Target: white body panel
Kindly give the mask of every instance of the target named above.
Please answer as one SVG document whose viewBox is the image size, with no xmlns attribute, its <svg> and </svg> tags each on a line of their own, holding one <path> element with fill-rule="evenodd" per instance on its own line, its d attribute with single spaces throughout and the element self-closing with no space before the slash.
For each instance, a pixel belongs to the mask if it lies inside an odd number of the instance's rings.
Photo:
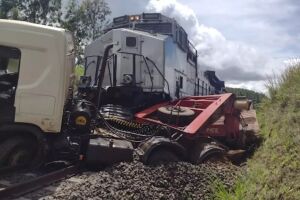
<svg viewBox="0 0 300 200">
<path fill-rule="evenodd" d="M 72 37 L 69 33 L 62 29 L 22 22 L 6 20 L 0 20 L 0 45 L 17 48 L 21 51 L 21 56 L 18 85 L 16 90 L 15 105 L 16 110 L 15 117 L 15 122 L 20 123 L 27 123 L 36 125 L 46 132 L 60 132 L 64 106 L 73 75 L 72 68 L 74 65 L 74 47 Z"/>
<path fill-rule="evenodd" d="M 169 93 L 166 81 L 169 83 L 170 93 L 171 98 L 176 98 L 176 84 L 180 83 L 180 76 L 182 80 L 179 96 L 195 95 L 196 89 L 196 84 L 199 78 L 199 87 L 200 94 L 204 95 L 209 93 L 207 89 L 202 91 L 202 83 L 208 87 L 209 87 L 209 82 L 198 69 L 197 71 L 195 64 L 187 59 L 187 53 L 180 49 L 171 36 L 159 34 L 151 34 L 146 32 L 122 28 L 120 29 L 114 29 L 108 32 L 96 40 L 86 47 L 85 56 L 88 60 L 87 65 L 89 65 L 87 72 L 87 75 L 92 76 L 93 82 L 94 84 L 95 77 L 94 77 L 96 66 L 95 57 L 91 58 L 88 56 L 103 56 L 105 47 L 109 44 L 113 44 L 113 50 L 109 53 L 117 55 L 117 85 L 123 85 L 123 76 L 126 74 L 132 74 L 132 55 L 121 53 L 124 52 L 139 54 L 149 58 L 154 61 L 159 71 L 163 74 L 164 78 L 163 78 L 151 62 L 147 61 L 153 81 L 153 85 L 150 78 L 149 73 L 144 60 L 141 56 L 136 56 L 136 84 L 142 87 L 145 92 L 153 91 Z M 126 37 L 136 37 L 137 41 L 136 47 L 130 47 L 126 46 Z M 107 70 L 104 78 L 103 87 L 111 86 L 111 83 L 108 70 Z M 110 70 L 112 73 L 112 62 L 110 62 Z M 198 77 L 196 77 L 196 73 L 198 70 Z M 94 63 L 90 62 L 94 59 Z"/>
</svg>

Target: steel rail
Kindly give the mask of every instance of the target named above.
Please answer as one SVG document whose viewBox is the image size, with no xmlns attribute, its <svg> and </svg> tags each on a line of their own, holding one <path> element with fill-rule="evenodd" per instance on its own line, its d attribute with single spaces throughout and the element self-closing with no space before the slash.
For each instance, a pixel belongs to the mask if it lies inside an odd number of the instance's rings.
<svg viewBox="0 0 300 200">
<path fill-rule="evenodd" d="M 0 176 L 5 175 L 16 172 L 16 171 L 20 171 L 20 170 L 24 169 L 25 165 L 17 165 L 19 166 L 10 167 L 6 167 L 0 168 Z"/>
<path fill-rule="evenodd" d="M 69 166 L 65 168 L 37 177 L 27 181 L 10 186 L 1 190 L 0 191 L 0 199 L 9 199 L 16 198 L 33 191 L 60 180 L 64 178 L 72 176 L 77 174 L 81 171 L 79 167 L 76 165 L 72 165 L 74 166 Z"/>
</svg>

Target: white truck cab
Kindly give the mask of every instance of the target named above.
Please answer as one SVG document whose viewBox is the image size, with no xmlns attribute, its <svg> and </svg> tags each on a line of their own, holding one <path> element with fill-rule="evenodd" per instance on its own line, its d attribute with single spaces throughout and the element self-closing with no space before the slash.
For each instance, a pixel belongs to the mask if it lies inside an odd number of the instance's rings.
<svg viewBox="0 0 300 200">
<path fill-rule="evenodd" d="M 0 129 L 2 124 L 30 124 L 36 126 L 45 132 L 58 133 L 61 129 L 63 112 L 65 103 L 68 96 L 68 88 L 72 85 L 74 62 L 74 49 L 73 38 L 70 32 L 63 29 L 23 22 L 10 20 L 0 20 Z"/>
</svg>

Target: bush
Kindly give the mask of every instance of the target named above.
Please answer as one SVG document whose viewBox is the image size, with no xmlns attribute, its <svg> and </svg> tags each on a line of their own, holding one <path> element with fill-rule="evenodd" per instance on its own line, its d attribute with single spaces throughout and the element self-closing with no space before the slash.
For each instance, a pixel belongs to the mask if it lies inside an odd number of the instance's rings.
<svg viewBox="0 0 300 200">
<path fill-rule="evenodd" d="M 268 82 L 267 86 L 270 94 L 270 98 L 265 98 L 258 111 L 258 117 L 261 128 L 261 133 L 264 139 L 264 143 L 256 152 L 252 159 L 248 160 L 247 172 L 240 179 L 232 191 L 225 190 L 221 188 L 216 187 L 216 198 L 221 199 L 245 199 L 299 199 L 300 195 L 300 106 L 300 65 L 296 65 L 287 69 L 283 75 L 276 80 L 272 80 Z"/>
</svg>

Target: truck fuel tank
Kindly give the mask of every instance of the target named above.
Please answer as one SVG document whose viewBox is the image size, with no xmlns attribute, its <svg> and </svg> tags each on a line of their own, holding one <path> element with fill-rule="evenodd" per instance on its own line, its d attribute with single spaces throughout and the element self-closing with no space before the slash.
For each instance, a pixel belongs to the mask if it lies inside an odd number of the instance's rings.
<svg viewBox="0 0 300 200">
<path fill-rule="evenodd" d="M 124 140 L 107 138 L 97 137 L 99 138 L 90 139 L 86 155 L 86 161 L 89 166 L 91 166 L 100 165 L 100 166 L 113 164 L 114 163 L 128 161 L 132 161 L 133 159 L 133 152 L 134 150 L 131 142 Z"/>
</svg>

